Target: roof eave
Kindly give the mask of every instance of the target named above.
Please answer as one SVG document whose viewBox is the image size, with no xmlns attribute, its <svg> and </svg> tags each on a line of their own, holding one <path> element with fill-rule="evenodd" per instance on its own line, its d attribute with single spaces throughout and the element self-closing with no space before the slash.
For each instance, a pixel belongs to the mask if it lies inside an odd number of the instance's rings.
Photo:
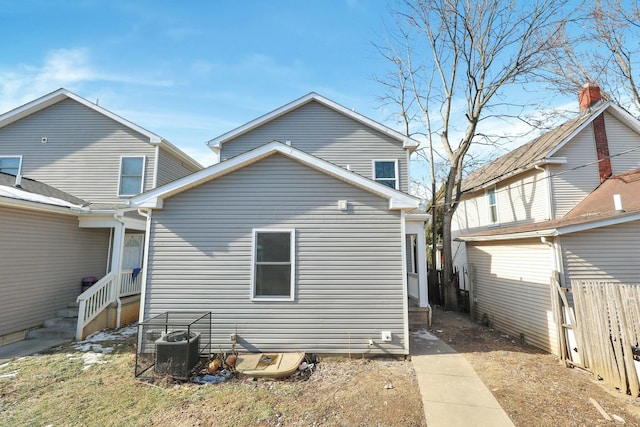
<svg viewBox="0 0 640 427">
<path fill-rule="evenodd" d="M 397 190 L 393 189 L 321 159 L 277 141 L 274 141 L 220 163 L 170 183 L 129 199 L 129 206 L 136 207 L 161 209 L 163 199 L 224 175 L 249 165 L 273 154 L 280 153 L 312 168 L 320 171 L 355 186 L 388 199 L 390 210 L 411 210 L 419 207 L 419 199 Z"/>
<path fill-rule="evenodd" d="M 286 114 L 312 101 L 317 102 L 346 116 L 391 137 L 402 143 L 404 148 L 412 152 L 418 147 L 419 142 L 408 137 L 394 130 L 371 119 L 332 101 L 314 92 L 308 94 L 257 118 L 245 124 L 208 141 L 206 144 L 215 151 L 218 151 L 224 143 L 234 138 L 242 135 L 260 126 Z"/>
<path fill-rule="evenodd" d="M 148 138 L 150 144 L 156 145 L 162 142 L 162 137 L 139 126 L 98 105 L 91 102 L 63 88 L 57 90 L 9 111 L 0 116 L 0 128 L 19 120 L 41 110 L 57 103 L 65 99 L 71 99 L 101 114 L 106 116 L 139 133 Z"/>
</svg>

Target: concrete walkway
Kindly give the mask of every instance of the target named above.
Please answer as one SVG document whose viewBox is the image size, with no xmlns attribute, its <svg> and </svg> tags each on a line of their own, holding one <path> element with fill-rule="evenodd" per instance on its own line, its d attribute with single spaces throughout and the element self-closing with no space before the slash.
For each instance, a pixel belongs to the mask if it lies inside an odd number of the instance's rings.
<svg viewBox="0 0 640 427">
<path fill-rule="evenodd" d="M 470 427 L 475 426 L 480 427 L 489 426 L 493 427 L 510 426 L 515 426 L 495 398 L 480 379 L 466 359 L 440 340 L 427 334 L 417 335 L 412 333 L 410 346 L 411 358 L 417 377 L 428 427 Z"/>
<path fill-rule="evenodd" d="M 25 356 L 41 352 L 55 346 L 72 341 L 69 339 L 63 339 L 57 338 L 55 339 L 29 339 L 20 341 L 0 347 L 0 364 L 15 358 Z"/>
</svg>

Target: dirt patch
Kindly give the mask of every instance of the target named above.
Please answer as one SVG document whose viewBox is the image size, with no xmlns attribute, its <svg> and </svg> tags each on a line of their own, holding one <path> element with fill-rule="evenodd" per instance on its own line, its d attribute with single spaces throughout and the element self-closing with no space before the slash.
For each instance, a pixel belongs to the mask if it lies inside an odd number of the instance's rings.
<svg viewBox="0 0 640 427">
<path fill-rule="evenodd" d="M 519 338 L 507 335 L 470 321 L 467 315 L 443 311 L 436 308 L 433 317 L 433 324 L 429 331 L 459 352 L 463 354 L 517 426 L 570 426 L 623 425 L 619 422 L 605 420 L 589 399 L 594 398 L 608 414 L 620 417 L 630 426 L 640 426 L 640 399 L 629 396 L 607 386 L 589 373 L 579 369 L 568 368 L 554 356 L 522 342 Z"/>
</svg>

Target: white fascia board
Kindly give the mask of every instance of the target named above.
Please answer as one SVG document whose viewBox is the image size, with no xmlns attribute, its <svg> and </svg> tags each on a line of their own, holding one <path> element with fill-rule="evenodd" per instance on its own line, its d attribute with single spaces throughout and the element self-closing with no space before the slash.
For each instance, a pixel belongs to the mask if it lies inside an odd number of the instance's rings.
<svg viewBox="0 0 640 427">
<path fill-rule="evenodd" d="M 611 218 L 603 219 L 585 223 L 562 227 L 558 227 L 558 235 L 563 235 L 605 227 L 640 220 L 640 212 L 636 212 L 628 215 L 621 215 Z"/>
<path fill-rule="evenodd" d="M 38 211 L 47 212 L 77 216 L 87 211 L 85 208 L 79 208 L 67 207 L 26 200 L 17 199 L 9 197 L 0 196 L 0 205 L 3 206 Z"/>
<path fill-rule="evenodd" d="M 610 113 L 619 120 L 624 123 L 637 133 L 640 133 L 640 121 L 635 117 L 623 108 L 616 104 L 611 103 L 609 107 Z"/>
<path fill-rule="evenodd" d="M 568 160 L 564 158 L 549 159 L 545 158 L 537 160 L 530 164 L 520 168 L 511 171 L 484 183 L 464 191 L 463 194 L 469 194 L 495 186 L 500 182 L 504 181 L 513 177 L 535 169 L 537 166 L 541 166 L 549 164 L 565 164 Z"/>
<path fill-rule="evenodd" d="M 463 236 L 459 236 L 454 239 L 455 241 L 466 242 L 483 242 L 494 241 L 511 240 L 531 238 L 550 237 L 556 236 L 559 234 L 555 228 L 551 228 L 553 229 L 540 230 L 528 232 L 514 233 L 499 235 L 473 236 L 467 237 Z"/>
<path fill-rule="evenodd" d="M 162 199 L 178 193 L 256 162 L 275 153 L 280 153 L 312 168 L 383 197 L 389 199 L 389 209 L 394 210 L 416 209 L 419 205 L 419 199 L 366 178 L 314 156 L 276 141 L 273 141 L 257 148 L 170 183 L 129 199 L 129 207 L 150 208 L 162 209 Z"/>
<path fill-rule="evenodd" d="M 431 221 L 431 214 L 423 213 L 413 213 L 410 212 L 406 213 L 405 218 L 407 222 L 427 222 Z"/>
<path fill-rule="evenodd" d="M 397 140 L 403 143 L 403 148 L 413 151 L 418 147 L 419 142 L 371 119 L 332 101 L 314 92 L 310 93 L 287 104 L 255 119 L 239 127 L 217 137 L 207 142 L 208 146 L 215 151 L 220 149 L 221 145 L 227 141 L 243 134 L 300 107 L 312 101 L 315 101 L 323 105 L 372 128 Z"/>
<path fill-rule="evenodd" d="M 579 126 L 565 138 L 548 153 L 546 157 L 548 158 L 553 156 L 558 151 L 563 147 L 577 135 L 585 128 L 592 123 L 595 118 L 612 106 L 611 102 L 607 102 L 607 103 L 598 108 L 598 110 L 592 113 L 588 120 L 587 120 Z"/>
<path fill-rule="evenodd" d="M 148 138 L 150 144 L 158 144 L 162 141 L 161 137 L 121 117 L 63 88 L 57 90 L 12 110 L 0 116 L 0 127 L 3 127 L 20 119 L 55 104 L 67 98 L 72 99 L 91 109 L 124 125 Z"/>
</svg>

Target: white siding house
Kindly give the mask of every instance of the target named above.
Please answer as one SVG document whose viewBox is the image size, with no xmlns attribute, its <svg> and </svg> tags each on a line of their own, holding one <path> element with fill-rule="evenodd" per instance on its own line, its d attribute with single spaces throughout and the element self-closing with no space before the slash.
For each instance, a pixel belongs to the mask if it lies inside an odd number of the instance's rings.
<svg viewBox="0 0 640 427">
<path fill-rule="evenodd" d="M 145 220 L 125 204 L 130 197 L 199 170 L 201 166 L 164 139 L 119 116 L 64 89 L 60 89 L 1 115 L 0 116 L 0 204 L 2 208 L 0 256 L 1 270 L 0 345 L 23 338 L 27 330 L 39 326 L 76 299 L 82 291 L 81 284 L 82 277 L 111 278 L 100 281 L 85 297 L 90 298 L 102 284 L 116 288 L 104 303 L 108 305 L 125 295 L 129 297 L 139 292 L 134 289 L 130 262 L 141 261 L 141 253 L 135 254 L 127 244 L 139 241 L 145 229 Z"/>
<path fill-rule="evenodd" d="M 316 353 L 409 354 L 408 318 L 409 276 L 414 279 L 417 303 L 427 305 L 426 263 L 423 255 L 408 263 L 408 241 L 420 242 L 418 253 L 425 253 L 424 223 L 429 217 L 416 211 L 419 200 L 407 194 L 408 156 L 418 143 L 315 94 L 310 94 L 208 142 L 220 154 L 221 162 L 204 170 L 130 199 L 130 206 L 147 211 L 150 236 L 144 279 L 141 319 L 167 311 L 213 312 L 213 346 L 230 349 L 229 334 L 237 333 L 239 351 L 302 351 Z M 391 340 L 382 339 L 383 332 L 391 334 Z"/>
<path fill-rule="evenodd" d="M 470 277 L 472 314 L 543 349 L 559 354 L 557 327 L 553 320 L 550 285 L 554 271 L 558 271 L 563 286 L 569 287 L 572 279 L 605 280 L 627 283 L 640 283 L 640 271 L 634 258 L 637 254 L 638 212 L 636 177 L 639 172 L 640 123 L 620 107 L 610 103 L 596 103 L 584 108 L 581 115 L 472 173 L 462 184 L 464 195 L 454 217 L 454 264 Z M 613 194 L 620 194 L 625 208 L 619 211 L 614 208 Z M 496 221 L 492 221 L 490 200 L 497 201 L 493 205 Z M 492 199 L 488 196 L 490 191 L 496 196 Z"/>
</svg>

